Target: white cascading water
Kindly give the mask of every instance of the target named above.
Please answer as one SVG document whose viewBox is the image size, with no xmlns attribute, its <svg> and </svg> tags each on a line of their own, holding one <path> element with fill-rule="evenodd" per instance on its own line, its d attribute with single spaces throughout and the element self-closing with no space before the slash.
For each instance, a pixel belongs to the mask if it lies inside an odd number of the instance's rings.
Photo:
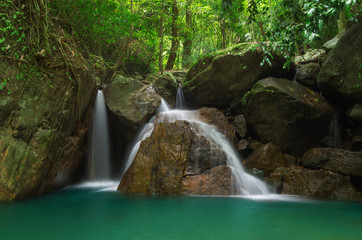
<svg viewBox="0 0 362 240">
<path fill-rule="evenodd" d="M 231 168 L 233 179 L 233 192 L 237 195 L 260 195 L 269 193 L 267 186 L 259 179 L 251 175 L 246 173 L 241 164 L 241 161 L 237 153 L 222 133 L 220 133 L 216 127 L 200 121 L 198 115 L 198 111 L 182 110 L 170 110 L 166 102 L 163 99 L 159 108 L 159 114 L 156 121 L 162 122 L 166 121 L 171 122 L 183 120 L 191 123 L 196 134 L 204 137 L 209 141 L 211 146 L 221 149 L 225 154 L 227 158 L 227 165 Z M 137 142 L 134 146 L 127 160 L 126 167 L 123 172 L 124 173 L 131 164 L 136 156 L 137 152 L 142 141 L 151 135 L 154 128 L 154 117 L 144 128 L 139 134 L 137 138 Z M 185 100 L 177 102 L 181 105 L 176 104 L 176 108 L 181 109 L 185 109 Z M 177 92 L 178 97 L 183 98 L 182 88 L 181 90 L 180 86 Z M 182 97 L 178 95 L 182 93 Z"/>
<path fill-rule="evenodd" d="M 110 179 L 110 157 L 108 123 L 105 101 L 103 93 L 101 90 L 99 90 L 96 97 L 95 102 L 93 113 L 93 118 L 91 126 L 90 137 L 90 146 L 88 156 L 88 180 L 93 181 L 105 181 Z"/>
<path fill-rule="evenodd" d="M 134 142 L 133 146 L 128 154 L 126 159 L 125 164 L 121 173 L 121 178 L 127 170 L 135 158 L 141 143 L 144 140 L 152 134 L 154 127 L 154 122 L 155 118 L 153 116 L 147 124 L 143 126 L 137 134 L 135 139 Z M 170 106 L 162 97 L 160 106 L 158 108 L 157 112 L 166 112 L 170 110 Z"/>
<path fill-rule="evenodd" d="M 175 109 L 181 109 L 179 110 L 185 109 L 185 100 L 181 85 L 180 83 L 177 90 L 176 99 L 176 104 Z"/>
</svg>

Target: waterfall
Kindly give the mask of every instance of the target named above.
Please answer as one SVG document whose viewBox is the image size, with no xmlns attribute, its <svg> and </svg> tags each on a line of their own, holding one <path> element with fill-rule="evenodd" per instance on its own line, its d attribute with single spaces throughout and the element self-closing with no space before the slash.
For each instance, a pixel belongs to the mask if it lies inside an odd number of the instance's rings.
<svg viewBox="0 0 362 240">
<path fill-rule="evenodd" d="M 184 96 L 181 85 L 180 83 L 177 90 L 176 99 L 176 107 L 174 108 L 179 109 L 185 109 L 185 101 Z"/>
<path fill-rule="evenodd" d="M 195 132 L 198 136 L 206 138 L 212 148 L 217 148 L 223 151 L 227 159 L 227 164 L 230 168 L 232 173 L 232 185 L 233 193 L 239 195 L 255 195 L 268 194 L 269 192 L 266 184 L 257 178 L 245 172 L 241 164 L 241 160 L 236 151 L 223 134 L 219 132 L 216 126 L 210 125 L 200 121 L 198 111 L 184 110 L 179 110 L 184 108 L 184 100 L 181 87 L 179 86 L 177 93 L 176 104 L 176 109 L 171 111 L 166 102 L 162 99 L 158 112 L 157 118 L 152 118 L 149 123 L 142 128 L 137 135 L 135 143 L 127 158 L 125 166 L 122 175 L 124 174 L 132 163 L 137 154 L 141 142 L 151 135 L 156 122 L 173 122 L 182 120 L 190 122 Z"/>
<path fill-rule="evenodd" d="M 341 128 L 340 119 L 340 115 L 341 114 L 337 113 L 333 116 L 330 127 L 330 135 L 332 139 L 332 147 L 337 148 L 341 147 Z"/>
<path fill-rule="evenodd" d="M 227 165 L 231 168 L 233 179 L 233 190 L 235 194 L 240 195 L 251 195 L 268 194 L 269 192 L 266 184 L 257 178 L 251 175 L 246 173 L 241 164 L 241 160 L 237 153 L 229 142 L 223 134 L 219 132 L 216 126 L 210 125 L 200 121 L 198 117 L 198 111 L 176 110 L 169 110 L 171 111 L 164 112 L 159 115 L 157 121 L 166 122 L 172 122 L 184 120 L 189 122 L 192 124 L 193 128 L 197 135 L 204 137 L 207 139 L 212 147 L 221 149 L 225 154 L 227 158 Z"/>
<path fill-rule="evenodd" d="M 139 130 L 133 142 L 131 150 L 128 152 L 126 160 L 123 169 L 121 173 L 121 179 L 127 170 L 135 158 L 141 143 L 141 142 L 152 134 L 154 127 L 154 122 L 155 118 L 154 117 L 150 119 L 150 121 Z M 157 112 L 165 112 L 170 111 L 170 107 L 168 103 L 162 98 L 161 99 L 161 103 L 159 107 L 158 108 Z"/>
<path fill-rule="evenodd" d="M 299 72 L 299 69 L 297 69 L 295 74 L 293 78 L 293 82 L 296 83 L 297 83 L 297 76 Z"/>
<path fill-rule="evenodd" d="M 103 93 L 101 90 L 99 90 L 96 97 L 90 134 L 90 147 L 88 150 L 88 180 L 94 181 L 101 180 L 106 180 L 110 179 L 110 165 L 109 142 L 109 135 L 107 115 L 105 101 Z"/>
<path fill-rule="evenodd" d="M 169 111 L 171 108 L 167 102 L 162 98 L 161 99 L 161 103 L 159 107 L 157 112 L 162 112 Z"/>
</svg>

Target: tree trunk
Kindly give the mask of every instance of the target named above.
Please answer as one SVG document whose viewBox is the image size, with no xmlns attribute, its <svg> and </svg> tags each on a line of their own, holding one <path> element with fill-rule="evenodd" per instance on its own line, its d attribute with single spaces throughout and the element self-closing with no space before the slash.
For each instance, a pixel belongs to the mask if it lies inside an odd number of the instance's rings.
<svg viewBox="0 0 362 240">
<path fill-rule="evenodd" d="M 338 25 L 338 29 L 340 33 L 344 28 L 345 30 L 347 23 L 345 14 L 344 10 L 341 10 L 340 15 L 339 13 Z"/>
<path fill-rule="evenodd" d="M 159 45 L 159 70 L 162 74 L 163 72 L 163 39 L 164 31 L 163 33 L 164 17 L 164 8 L 165 3 L 166 2 L 162 1 L 162 5 L 161 8 L 162 8 L 160 17 L 159 22 L 159 36 L 160 40 Z"/>
<path fill-rule="evenodd" d="M 263 38 L 262 41 L 266 41 L 266 35 L 264 31 L 263 22 L 262 21 L 258 21 L 259 27 Z"/>
<path fill-rule="evenodd" d="M 185 37 L 184 35 L 185 40 L 183 45 L 182 62 L 182 67 L 185 68 L 189 68 L 190 64 L 191 51 L 192 47 L 192 13 L 190 8 L 192 3 L 192 0 L 187 0 L 186 9 L 186 24 Z"/>
<path fill-rule="evenodd" d="M 222 19 L 222 27 L 221 25 L 222 29 L 222 48 L 225 49 L 226 47 L 226 26 L 225 19 Z"/>
<path fill-rule="evenodd" d="M 177 0 L 174 0 L 172 6 L 172 20 L 173 18 L 172 25 L 172 34 L 171 32 L 172 38 L 172 44 L 169 57 L 166 66 L 165 70 L 171 70 L 173 67 L 174 66 L 177 55 L 178 45 L 179 45 L 178 32 L 177 20 L 179 15 L 179 13 L 177 5 Z"/>
<path fill-rule="evenodd" d="M 40 42 L 43 42 L 44 44 L 45 55 L 50 55 L 51 52 L 49 42 L 48 28 L 47 17 L 47 0 L 33 0 L 33 12 L 38 29 L 40 37 L 39 46 L 41 49 Z"/>
</svg>

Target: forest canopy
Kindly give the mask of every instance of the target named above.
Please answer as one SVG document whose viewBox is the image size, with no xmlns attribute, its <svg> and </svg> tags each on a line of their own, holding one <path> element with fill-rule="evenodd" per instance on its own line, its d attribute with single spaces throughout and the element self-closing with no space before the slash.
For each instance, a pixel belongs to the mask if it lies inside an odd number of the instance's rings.
<svg viewBox="0 0 362 240">
<path fill-rule="evenodd" d="M 155 0 L 151 1 L 147 0 L 34 0 L 33 14 L 38 27 L 38 42 L 46 45 L 38 48 L 44 48 L 47 53 L 51 51 L 47 38 L 48 17 L 61 23 L 69 33 L 84 43 L 92 54 L 101 57 L 117 70 L 122 70 L 128 73 L 138 72 L 143 73 L 183 68 L 189 68 L 199 57 L 241 42 L 256 42 L 266 51 L 277 51 L 285 55 L 288 63 L 293 55 L 299 54 L 311 47 L 315 48 L 320 47 L 328 40 L 332 38 L 347 25 L 348 21 L 355 21 L 361 9 L 361 0 Z M 15 18 L 18 22 L 24 15 L 18 6 L 11 14 L 3 12 L 1 16 L 4 21 L 2 30 L 5 34 L 0 40 L 0 47 L 4 52 L 7 45 L 6 40 L 17 34 L 21 42 L 25 36 L 23 27 L 19 27 L 15 33 L 5 29 L 10 28 Z M 2 7 L 9 5 L 13 2 L 23 2 L 6 0 L 2 3 Z M 262 64 L 270 62 L 267 56 Z"/>
</svg>

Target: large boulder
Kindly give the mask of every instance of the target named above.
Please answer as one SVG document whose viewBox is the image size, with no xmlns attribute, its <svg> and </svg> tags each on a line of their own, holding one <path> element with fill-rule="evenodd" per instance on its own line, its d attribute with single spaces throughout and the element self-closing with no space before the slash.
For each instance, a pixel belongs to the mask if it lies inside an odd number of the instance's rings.
<svg viewBox="0 0 362 240">
<path fill-rule="evenodd" d="M 165 72 L 160 76 L 156 77 L 155 81 L 153 82 L 153 86 L 158 94 L 162 97 L 172 106 L 174 106 L 176 102 L 176 96 L 178 85 L 178 84 L 175 78 L 171 72 Z"/>
<path fill-rule="evenodd" d="M 271 143 L 269 143 L 258 148 L 248 157 L 244 163 L 245 168 L 251 169 L 255 168 L 263 171 L 266 176 L 270 174 L 272 171 L 278 167 L 283 166 L 288 166 L 288 163 L 283 154 L 283 153 L 280 148 Z"/>
<path fill-rule="evenodd" d="M 200 175 L 196 175 L 186 176 L 182 183 L 182 194 L 185 195 L 230 195 L 232 192 L 232 187 L 230 181 L 232 177 L 231 169 L 227 166 L 223 165 L 222 166 L 218 166 L 206 171 Z"/>
<path fill-rule="evenodd" d="M 303 156 L 301 160 L 304 166 L 311 168 L 319 168 L 336 171 L 345 174 L 355 176 L 362 176 L 362 152 L 353 152 L 341 149 L 327 148 L 314 148 L 307 151 Z"/>
<path fill-rule="evenodd" d="M 362 102 L 362 85 L 361 80 L 362 63 L 361 65 L 362 53 L 361 43 L 362 41 L 362 21 L 351 26 L 340 39 L 337 44 L 328 55 L 324 64 L 322 65 L 320 73 L 318 77 L 318 85 L 321 91 L 327 96 L 351 102 Z"/>
<path fill-rule="evenodd" d="M 214 171 L 203 173 L 206 171 L 220 165 L 226 165 L 226 159 L 223 152 L 218 149 L 213 147 L 204 137 L 198 136 L 190 122 L 184 121 L 177 121 L 175 122 L 158 122 L 155 127 L 151 136 L 142 142 L 136 157 L 131 165 L 123 177 L 118 189 L 127 193 L 136 193 L 166 195 L 179 195 L 195 191 L 196 186 L 192 182 L 197 181 L 202 185 L 210 178 L 216 178 Z M 198 180 L 189 177 L 185 183 L 186 176 L 193 176 L 203 174 Z M 211 194 L 219 194 L 213 190 Z"/>
<path fill-rule="evenodd" d="M 201 59 L 189 70 L 186 81 L 183 84 L 184 94 L 188 103 L 194 107 L 209 106 L 224 108 L 228 107 L 231 101 L 235 99 L 237 96 L 241 96 L 249 90 L 257 80 L 270 76 L 279 77 L 292 77 L 294 74 L 294 68 L 290 72 L 282 68 L 286 59 L 274 53 L 271 61 L 272 67 L 265 63 L 262 67 L 260 63 L 263 61 L 264 52 L 257 47 L 257 45 L 250 43 L 243 43 L 223 50 L 216 52 Z"/>
<path fill-rule="evenodd" d="M 119 122 L 120 127 L 126 128 L 131 137 L 137 129 L 148 121 L 156 112 L 161 102 L 161 98 L 152 87 L 145 85 L 139 81 L 132 78 L 121 76 L 123 75 L 117 75 L 109 85 L 105 88 L 104 92 L 108 108 L 116 117 Z"/>
<path fill-rule="evenodd" d="M 11 93 L 0 92 L 0 201 L 7 201 L 23 199 L 43 194 L 57 188 L 65 186 L 78 178 L 77 174 L 85 153 L 84 143 L 89 126 L 92 103 L 96 93 L 94 79 L 90 71 L 91 67 L 83 58 L 79 52 L 70 58 L 72 71 L 67 68 L 55 67 L 50 70 L 43 66 L 39 70 L 38 65 L 43 63 L 33 63 L 29 62 L 14 65 L 12 61 L 0 61 L 0 79 L 9 79 L 6 88 L 11 89 Z M 54 56 L 47 59 L 47 63 L 51 64 L 55 61 L 60 61 L 54 51 Z"/>
<path fill-rule="evenodd" d="M 308 87 L 311 88 L 316 88 L 317 84 L 317 80 L 320 69 L 320 65 L 317 63 L 312 62 L 312 63 L 303 64 L 298 68 L 296 76 L 296 80 L 303 85 Z"/>
<path fill-rule="evenodd" d="M 118 190 L 129 193 L 136 193 L 166 195 L 197 194 L 206 194 L 221 195 L 230 194 L 231 183 L 230 170 L 226 165 L 227 161 L 226 155 L 219 146 L 205 136 L 203 126 L 207 123 L 215 126 L 209 126 L 227 134 L 230 138 L 234 139 L 235 137 L 232 125 L 221 112 L 214 108 L 203 108 L 196 111 L 190 111 L 179 113 L 181 117 L 167 113 L 161 113 L 157 114 L 154 122 L 155 126 L 151 136 L 145 139 L 141 144 L 138 152 L 133 162 L 123 177 Z M 176 119 L 185 119 L 184 114 L 190 114 L 188 118 L 194 120 L 186 121 Z"/>
<path fill-rule="evenodd" d="M 328 134 L 328 128 L 330 124 L 333 110 L 321 95 L 297 83 L 292 82 L 285 79 L 272 78 L 268 78 L 259 81 L 253 87 L 243 98 L 244 108 L 244 115 L 250 127 L 249 131 L 266 143 L 271 142 L 281 147 L 284 152 L 294 154 L 301 154 L 311 147 L 317 146 L 322 138 Z"/>
<path fill-rule="evenodd" d="M 306 169 L 302 167 L 293 166 L 288 168 L 279 168 L 272 173 L 270 177 L 282 180 L 281 193 L 286 194 L 297 195 L 305 197 L 310 197 L 324 199 L 333 199 L 356 200 L 361 199 L 361 194 L 355 190 L 350 181 L 350 177 L 329 171 L 321 170 L 314 170 Z"/>
</svg>

